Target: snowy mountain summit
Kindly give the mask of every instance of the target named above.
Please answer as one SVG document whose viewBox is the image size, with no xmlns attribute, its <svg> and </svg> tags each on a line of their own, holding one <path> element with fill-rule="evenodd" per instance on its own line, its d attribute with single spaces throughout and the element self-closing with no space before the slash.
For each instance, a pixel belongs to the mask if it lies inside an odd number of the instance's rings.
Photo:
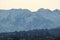
<svg viewBox="0 0 60 40">
<path fill-rule="evenodd" d="M 40 29 L 46 29 L 47 28 L 48 29 L 55 28 L 59 26 L 60 26 L 60 10 L 56 9 L 52 11 L 48 9 L 40 9 L 35 12 L 32 12 L 27 9 L 13 9 L 9 10 L 0 10 L 0 32 L 4 32 L 17 31 L 21 31 L 26 30 L 27 32 L 27 30 Z"/>
</svg>

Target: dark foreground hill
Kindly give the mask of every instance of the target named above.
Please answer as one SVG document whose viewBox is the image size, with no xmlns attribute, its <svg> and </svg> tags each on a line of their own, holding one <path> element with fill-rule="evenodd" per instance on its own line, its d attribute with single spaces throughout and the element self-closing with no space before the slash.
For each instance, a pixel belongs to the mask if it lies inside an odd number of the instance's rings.
<svg viewBox="0 0 60 40">
<path fill-rule="evenodd" d="M 1 33 L 0 34 L 0 40 L 60 40 L 60 33 L 59 35 L 60 31 L 60 27 L 59 29 L 57 28 L 55 29 L 48 30 L 46 29 L 34 30 L 24 31 L 16 32 L 18 31 L 12 32 L 8 32 L 6 33 L 7 32 Z"/>
</svg>

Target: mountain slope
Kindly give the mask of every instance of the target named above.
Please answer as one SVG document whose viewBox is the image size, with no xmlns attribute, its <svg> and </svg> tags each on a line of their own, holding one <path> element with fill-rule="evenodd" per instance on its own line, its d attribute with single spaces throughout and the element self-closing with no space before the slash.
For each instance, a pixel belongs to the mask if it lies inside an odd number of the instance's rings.
<svg viewBox="0 0 60 40">
<path fill-rule="evenodd" d="M 60 22 L 60 18 L 59 20 L 60 16 L 59 17 L 60 14 L 59 13 L 54 11 L 50 11 L 49 9 L 41 9 L 35 12 L 32 12 L 26 9 L 13 9 L 9 10 L 0 10 L 0 30 L 1 28 L 0 32 L 4 32 L 17 31 L 21 31 L 26 30 L 27 32 L 27 30 L 40 29 L 44 29 L 49 28 L 47 29 L 56 28 L 54 27 L 59 26 Z"/>
</svg>

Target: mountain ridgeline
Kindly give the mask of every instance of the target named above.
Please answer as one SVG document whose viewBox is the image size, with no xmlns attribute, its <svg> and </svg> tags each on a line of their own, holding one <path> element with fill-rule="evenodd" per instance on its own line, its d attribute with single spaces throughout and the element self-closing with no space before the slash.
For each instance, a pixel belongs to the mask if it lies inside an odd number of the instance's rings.
<svg viewBox="0 0 60 40">
<path fill-rule="evenodd" d="M 60 26 L 60 10 L 56 9 L 52 11 L 48 9 L 44 9 L 42 8 L 36 11 L 37 12 L 32 12 L 27 9 L 18 9 L 4 10 L 0 10 L 0 32 L 7 32 L 20 31 L 24 31 L 25 29 L 25 31 L 37 29 L 50 29 L 55 28 Z"/>
</svg>

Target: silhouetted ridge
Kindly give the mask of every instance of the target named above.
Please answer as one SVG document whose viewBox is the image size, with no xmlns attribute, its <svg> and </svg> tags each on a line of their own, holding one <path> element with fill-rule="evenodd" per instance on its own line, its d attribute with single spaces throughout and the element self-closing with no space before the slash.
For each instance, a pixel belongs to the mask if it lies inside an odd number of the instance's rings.
<svg viewBox="0 0 60 40">
<path fill-rule="evenodd" d="M 17 10 L 15 11 L 20 10 L 25 11 L 23 10 L 33 12 L 28 9 L 23 9 L 19 8 L 21 9 L 9 9 L 3 10 L 5 9 L 0 9 L 0 11 L 4 11 L 11 10 Z M 36 11 L 34 11 L 34 12 L 46 10 L 47 11 L 51 11 L 53 10 L 41 8 Z M 55 9 L 52 11 L 60 11 L 59 9 Z"/>
</svg>

